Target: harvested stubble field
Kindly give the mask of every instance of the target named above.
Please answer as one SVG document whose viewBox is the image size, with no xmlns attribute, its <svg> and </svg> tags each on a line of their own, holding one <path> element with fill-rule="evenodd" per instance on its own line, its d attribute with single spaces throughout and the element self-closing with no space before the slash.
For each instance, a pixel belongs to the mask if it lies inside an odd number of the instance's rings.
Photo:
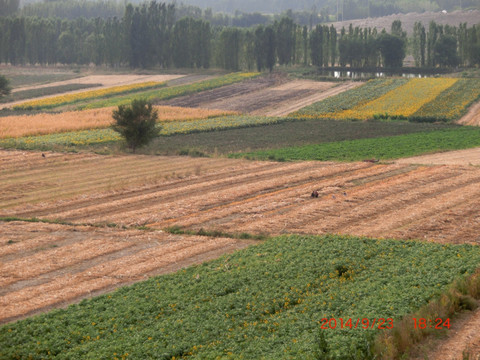
<svg viewBox="0 0 480 360">
<path fill-rule="evenodd" d="M 113 122 L 112 114 L 116 107 L 108 107 L 106 108 L 94 109 L 78 111 L 71 111 L 59 113 L 49 113 L 30 115 L 16 115 L 4 117 L 0 117 L 0 139 L 11 138 L 16 138 L 26 136 L 52 134 L 72 131 L 105 128 L 109 127 Z M 232 115 L 236 113 L 230 111 L 186 108 L 167 106 L 154 106 L 158 113 L 158 122 L 165 122 L 198 119 L 205 119 L 218 116 Z"/>
<path fill-rule="evenodd" d="M 81 299 L 109 291 L 117 287 L 144 280 L 151 276 L 175 271 L 187 266 L 213 259 L 222 254 L 246 247 L 250 242 L 225 238 L 212 238 L 196 236 L 183 236 L 168 234 L 161 231 L 148 232 L 136 230 L 125 230 L 79 226 L 16 222 L 3 223 L 0 237 L 0 259 L 2 263 L 0 281 L 0 323 L 8 322 L 56 307 L 60 307 Z"/>
<path fill-rule="evenodd" d="M 385 237 L 428 239 L 443 243 L 480 243 L 479 195 L 480 169 L 472 166 L 423 166 L 406 164 L 338 163 L 305 162 L 299 163 L 258 162 L 239 160 L 200 158 L 139 156 L 100 156 L 92 154 L 74 154 L 42 153 L 13 151 L 0 151 L 0 217 L 35 218 L 58 223 L 14 221 L 1 223 L 0 246 L 1 275 L 0 308 L 0 324 L 74 302 L 153 275 L 173 271 L 191 264 L 201 262 L 249 245 L 255 241 L 168 234 L 161 229 L 177 225 L 188 230 L 219 230 L 225 233 L 339 233 Z M 311 198 L 310 193 L 314 188 L 320 192 L 319 198 Z M 142 230 L 137 227 L 147 225 L 151 230 Z"/>
<path fill-rule="evenodd" d="M 0 208 L 0 216 L 35 217 L 79 223 L 107 224 L 112 223 L 128 226 L 148 225 L 160 229 L 173 226 L 197 230 L 204 229 L 235 233 L 263 233 L 267 228 L 269 233 L 307 233 L 311 234 L 338 233 L 379 237 L 414 238 L 457 243 L 480 243 L 479 197 L 480 168 L 468 166 L 425 166 L 405 164 L 339 163 L 306 162 L 296 163 L 248 162 L 223 159 L 209 159 L 137 157 L 101 157 L 93 155 L 60 155 L 43 159 L 39 154 L 7 153 L 2 156 L 11 158 L 9 162 L 4 161 L 1 170 L 2 202 Z M 319 190 L 319 199 L 309 198 L 313 189 Z"/>
</svg>

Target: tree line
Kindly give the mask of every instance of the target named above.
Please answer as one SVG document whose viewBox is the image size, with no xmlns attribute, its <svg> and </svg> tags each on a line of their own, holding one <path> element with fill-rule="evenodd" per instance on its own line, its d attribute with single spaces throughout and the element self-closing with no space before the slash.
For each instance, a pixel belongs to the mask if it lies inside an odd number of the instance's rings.
<svg viewBox="0 0 480 360">
<path fill-rule="evenodd" d="M 19 16 L 0 17 L 0 62 L 14 64 L 89 64 L 143 68 L 158 66 L 165 68 L 201 68 L 218 67 L 230 70 L 256 70 L 272 69 L 277 63 L 281 65 L 303 64 L 321 67 L 344 66 L 359 68 L 386 67 L 390 68 L 401 67 L 407 51 L 413 54 L 416 67 L 437 67 L 480 66 L 480 26 L 467 27 L 466 23 L 456 27 L 439 25 L 432 21 L 426 29 L 421 23 L 415 24 L 413 36 L 409 37 L 402 29 L 401 21 L 394 21 L 389 32 L 370 28 L 349 27 L 340 29 L 320 24 L 313 27 L 298 25 L 291 17 L 284 17 L 271 24 L 247 28 L 215 26 L 203 18 L 185 17 L 178 19 L 176 5 L 153 1 L 136 6 L 127 5 L 122 17 L 88 19 L 84 18 L 66 19 Z"/>
</svg>

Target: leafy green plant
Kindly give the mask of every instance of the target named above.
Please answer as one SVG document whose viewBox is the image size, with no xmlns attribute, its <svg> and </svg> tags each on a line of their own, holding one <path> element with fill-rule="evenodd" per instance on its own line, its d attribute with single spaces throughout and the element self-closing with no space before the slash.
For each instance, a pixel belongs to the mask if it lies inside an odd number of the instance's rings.
<svg viewBox="0 0 480 360">
<path fill-rule="evenodd" d="M 285 236 L 274 238 L 210 262 L 146 281 L 69 307 L 0 327 L 0 359 L 25 358 L 29 356 L 68 358 L 156 358 L 190 357 L 209 358 L 293 358 L 312 359 L 320 354 L 329 359 L 370 359 L 375 357 L 373 345 L 375 337 L 387 331 L 372 325 L 373 319 L 392 318 L 394 329 L 402 318 L 424 306 L 450 288 L 450 284 L 473 273 L 480 263 L 480 248 L 472 245 L 446 245 L 415 241 L 381 240 L 344 236 Z M 335 270 L 338 265 L 348 266 L 348 276 L 339 276 Z M 360 322 L 355 326 L 357 319 L 368 319 L 370 327 Z M 334 319 L 325 328 L 324 319 Z M 346 322 L 352 318 L 352 329 Z"/>
<path fill-rule="evenodd" d="M 157 111 L 153 109 L 152 105 L 143 99 L 136 100 L 133 100 L 130 106 L 120 105 L 117 110 L 114 110 L 112 116 L 116 122 L 112 125 L 112 129 L 120 134 L 125 140 L 134 153 L 137 147 L 143 146 L 149 143 L 154 138 L 159 136 L 160 128 L 156 125 L 158 115 Z"/>
</svg>

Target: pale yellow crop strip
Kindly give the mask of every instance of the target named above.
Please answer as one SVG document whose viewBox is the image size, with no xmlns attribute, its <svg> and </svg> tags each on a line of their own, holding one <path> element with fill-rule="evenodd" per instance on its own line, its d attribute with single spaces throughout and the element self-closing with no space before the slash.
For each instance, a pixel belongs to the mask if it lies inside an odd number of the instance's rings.
<svg viewBox="0 0 480 360">
<path fill-rule="evenodd" d="M 33 108 L 54 106 L 94 98 L 98 98 L 110 95 L 113 95 L 146 88 L 150 88 L 162 84 L 161 82 L 145 82 L 135 84 L 125 85 L 82 92 L 71 94 L 66 94 L 53 97 L 25 102 L 14 107 L 17 108 Z"/>
<path fill-rule="evenodd" d="M 442 92 L 455 84 L 458 79 L 448 78 L 419 78 L 412 79 L 405 84 L 393 90 L 374 100 L 360 106 L 334 114 L 336 119 L 347 119 L 351 118 L 360 119 L 370 119 L 377 115 L 383 115 L 407 117 L 415 113 L 423 105 L 433 100 Z"/>
<path fill-rule="evenodd" d="M 115 107 L 95 109 L 80 111 L 74 111 L 55 114 L 43 113 L 45 114 L 0 117 L 0 139 L 15 138 L 34 135 L 42 135 L 66 132 L 71 131 L 105 128 L 111 125 L 113 121 L 112 114 Z M 158 111 L 158 122 L 167 122 L 191 120 L 202 119 L 219 116 L 233 115 L 237 113 L 223 110 L 214 110 L 165 106 L 157 106 L 153 107 Z"/>
</svg>

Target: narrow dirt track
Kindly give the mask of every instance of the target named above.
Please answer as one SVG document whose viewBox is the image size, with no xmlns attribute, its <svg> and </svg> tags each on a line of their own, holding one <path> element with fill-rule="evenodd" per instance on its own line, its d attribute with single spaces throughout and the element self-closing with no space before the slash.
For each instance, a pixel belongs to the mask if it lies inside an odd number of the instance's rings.
<svg viewBox="0 0 480 360">
<path fill-rule="evenodd" d="M 462 118 L 457 121 L 457 123 L 464 125 L 476 126 L 480 126 L 480 101 L 478 102 L 472 106 L 470 108 L 467 113 Z"/>
</svg>

